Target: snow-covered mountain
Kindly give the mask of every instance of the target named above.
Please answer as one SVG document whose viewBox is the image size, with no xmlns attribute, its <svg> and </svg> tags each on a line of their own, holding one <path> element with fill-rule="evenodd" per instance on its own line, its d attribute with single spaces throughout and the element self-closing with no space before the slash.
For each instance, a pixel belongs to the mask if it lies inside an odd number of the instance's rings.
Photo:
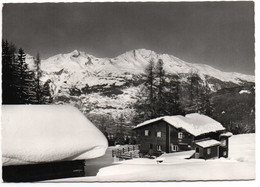
<svg viewBox="0 0 260 187">
<path fill-rule="evenodd" d="M 66 54 L 59 54 L 42 61 L 42 70 L 48 75 L 54 74 L 58 75 L 62 75 L 67 74 L 66 79 L 73 84 L 78 84 L 80 80 L 80 82 L 86 82 L 92 85 L 101 84 L 99 79 L 97 83 L 92 77 L 117 76 L 124 76 L 129 75 L 130 78 L 132 74 L 133 75 L 138 75 L 144 73 L 144 71 L 149 62 L 152 60 L 156 62 L 160 59 L 163 60 L 165 70 L 169 73 L 180 74 L 184 74 L 192 72 L 196 72 L 204 80 L 208 77 L 214 78 L 224 82 L 231 82 L 236 84 L 240 84 L 244 81 L 250 82 L 254 82 L 255 77 L 250 75 L 246 75 L 238 73 L 232 72 L 223 72 L 208 65 L 202 64 L 194 64 L 183 61 L 171 55 L 165 54 L 158 54 L 153 51 L 144 49 L 135 50 L 129 51 L 117 57 L 113 58 L 98 58 L 93 56 L 86 53 L 75 50 L 73 52 Z M 112 81 L 107 81 L 109 83 Z"/>
<path fill-rule="evenodd" d="M 183 82 L 187 81 L 188 74 L 192 72 L 198 74 L 203 81 L 207 81 L 212 91 L 216 91 L 222 88 L 226 88 L 241 85 L 248 83 L 254 83 L 255 77 L 251 75 L 246 75 L 233 72 L 223 72 L 208 65 L 202 64 L 195 64 L 189 63 L 171 55 L 165 54 L 158 54 L 154 51 L 143 49 L 137 49 L 125 53 L 114 58 L 98 58 L 92 55 L 76 50 L 70 53 L 64 54 L 59 54 L 41 61 L 41 68 L 43 72 L 42 82 L 49 80 L 55 98 L 57 102 L 72 102 L 82 110 L 90 115 L 105 114 L 112 116 L 116 116 L 120 113 L 125 113 L 125 116 L 131 116 L 131 104 L 136 101 L 136 95 L 142 86 L 142 79 L 145 69 L 151 60 L 157 62 L 160 58 L 163 62 L 166 73 L 171 74 L 178 74 Z M 27 55 L 27 61 L 32 69 L 33 58 Z"/>
</svg>

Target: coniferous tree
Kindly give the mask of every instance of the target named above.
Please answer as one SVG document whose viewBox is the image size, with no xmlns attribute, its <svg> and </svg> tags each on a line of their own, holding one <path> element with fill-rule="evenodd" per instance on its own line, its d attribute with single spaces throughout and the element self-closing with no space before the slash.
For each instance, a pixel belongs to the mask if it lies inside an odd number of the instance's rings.
<svg viewBox="0 0 260 187">
<path fill-rule="evenodd" d="M 155 65 L 153 60 L 152 59 L 149 63 L 149 64 L 145 70 L 146 72 L 146 76 L 145 85 L 147 89 L 148 95 L 147 99 L 145 103 L 146 106 L 148 111 L 148 115 L 151 119 L 152 118 L 156 117 L 156 105 L 155 100 L 156 102 L 155 87 Z"/>
<path fill-rule="evenodd" d="M 124 144 L 125 141 L 124 138 L 123 126 L 125 121 L 123 114 L 120 114 L 119 118 L 118 119 L 117 126 L 117 130 L 115 139 L 116 139 L 115 141 L 120 144 L 122 144 L 120 145 Z"/>
<path fill-rule="evenodd" d="M 42 96 L 42 93 L 40 92 L 42 92 L 40 83 L 41 71 L 40 66 L 41 62 L 39 53 L 37 53 L 36 58 L 34 62 L 35 62 L 36 69 L 35 72 L 36 70 L 35 75 L 35 83 L 36 83 L 35 87 L 36 95 L 37 103 L 40 104 L 42 99 L 41 100 Z"/>
<path fill-rule="evenodd" d="M 169 88 L 167 93 L 166 96 L 166 101 L 165 106 L 167 109 L 167 115 L 183 115 L 184 113 L 184 111 L 182 110 L 180 98 L 180 92 L 181 88 L 180 77 L 177 75 L 172 75 L 168 78 L 170 79 L 168 84 L 167 85 L 168 89 Z"/>
<path fill-rule="evenodd" d="M 189 104 L 186 108 L 186 113 L 190 113 L 199 112 L 199 109 L 201 104 L 200 85 L 201 80 L 198 74 L 197 73 L 192 71 L 192 73 L 191 71 L 188 78 L 189 84 Z"/>
<path fill-rule="evenodd" d="M 200 111 L 198 111 L 202 114 L 212 117 L 213 108 L 210 98 L 210 89 L 208 83 L 206 82 L 203 88 L 201 95 L 201 100 L 200 104 L 201 102 Z"/>
<path fill-rule="evenodd" d="M 35 84 L 36 102 L 38 104 L 48 104 L 53 102 L 53 98 L 51 93 L 51 89 L 50 86 L 51 80 L 48 80 L 44 83 L 41 82 L 42 73 L 41 66 L 41 62 L 40 55 L 41 54 L 37 53 L 36 58 L 34 61 L 35 65 Z"/>
<path fill-rule="evenodd" d="M 17 95 L 19 100 L 19 104 L 28 104 L 29 97 L 28 94 L 28 85 L 26 84 L 29 78 L 28 76 L 30 75 L 28 72 L 28 66 L 25 61 L 25 58 L 26 56 L 23 49 L 21 48 L 19 48 L 16 61 L 15 66 L 16 71 L 14 71 L 15 81 L 15 86 L 17 89 Z"/>
<path fill-rule="evenodd" d="M 156 102 L 156 106 L 155 113 L 156 111 L 156 116 L 161 116 L 165 114 L 165 91 L 166 93 L 165 84 L 165 79 L 166 77 L 165 72 L 163 67 L 163 63 L 162 59 L 159 59 L 159 60 L 156 67 L 156 77 L 158 80 L 157 87 Z"/>
<path fill-rule="evenodd" d="M 14 85 L 14 73 L 15 69 L 14 65 L 15 61 L 15 55 L 16 49 L 15 45 L 11 44 L 6 40 L 7 41 L 2 40 L 2 103 L 5 104 L 16 104 L 18 103 L 18 99 L 16 93 L 17 92 L 16 89 L 17 89 Z"/>
<path fill-rule="evenodd" d="M 21 47 L 16 54 L 15 46 L 11 44 L 11 45 L 6 41 L 2 41 L 2 59 L 3 63 L 2 72 L 3 72 L 2 77 L 3 94 L 2 96 L 3 100 L 3 104 L 39 104 L 52 103 L 52 98 L 50 92 L 49 80 L 44 85 L 40 85 L 40 78 L 41 74 L 40 65 L 40 58 L 37 54 L 36 65 L 36 72 L 29 69 L 28 65 L 25 60 L 26 55 Z"/>
</svg>

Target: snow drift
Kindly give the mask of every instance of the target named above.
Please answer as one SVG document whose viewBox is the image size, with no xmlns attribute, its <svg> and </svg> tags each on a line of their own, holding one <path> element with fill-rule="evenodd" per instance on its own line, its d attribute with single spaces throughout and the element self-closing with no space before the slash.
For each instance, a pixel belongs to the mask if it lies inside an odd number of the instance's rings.
<svg viewBox="0 0 260 187">
<path fill-rule="evenodd" d="M 95 158 L 104 155 L 108 146 L 107 141 L 103 134 L 78 110 L 72 106 L 60 105 L 7 105 L 2 107 L 2 161 L 3 165 L 9 165 L 30 164 L 58 161 L 88 159 Z"/>
</svg>

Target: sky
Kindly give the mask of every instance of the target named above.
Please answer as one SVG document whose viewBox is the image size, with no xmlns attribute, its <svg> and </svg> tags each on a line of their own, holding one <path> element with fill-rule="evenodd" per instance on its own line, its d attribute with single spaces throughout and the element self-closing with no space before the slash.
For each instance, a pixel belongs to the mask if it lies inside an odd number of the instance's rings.
<svg viewBox="0 0 260 187">
<path fill-rule="evenodd" d="M 230 72 L 237 72 L 254 75 L 255 68 L 254 37 L 254 2 L 200 2 L 136 3 L 130 3 L 122 2 L 120 3 L 59 3 L 5 4 L 2 11 L 3 21 L 2 30 L 3 38 L 15 44 L 18 48 L 21 47 L 29 54 L 35 56 L 38 51 L 43 59 L 61 53 L 68 53 L 76 49 L 101 58 L 106 57 L 115 57 L 125 52 L 130 50 L 143 48 L 152 50 L 158 53 L 166 53 L 177 57 L 185 61 L 193 63 L 207 64 L 223 71 Z"/>
</svg>

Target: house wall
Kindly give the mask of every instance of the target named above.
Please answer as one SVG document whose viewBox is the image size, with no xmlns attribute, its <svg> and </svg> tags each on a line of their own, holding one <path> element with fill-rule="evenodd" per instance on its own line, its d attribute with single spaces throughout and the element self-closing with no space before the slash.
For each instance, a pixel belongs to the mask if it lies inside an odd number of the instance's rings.
<svg viewBox="0 0 260 187">
<path fill-rule="evenodd" d="M 227 158 L 228 156 L 229 150 L 228 152 L 229 148 L 229 138 L 227 137 L 222 137 L 221 136 L 220 141 L 225 140 L 226 140 L 226 145 L 222 145 L 221 143 L 219 150 L 219 157 L 223 157 Z"/>
<path fill-rule="evenodd" d="M 140 144 L 140 153 L 144 154 L 154 155 L 158 156 L 159 155 L 163 152 L 168 152 L 167 150 L 167 146 L 166 139 L 168 135 L 167 134 L 167 126 L 168 124 L 163 121 L 157 121 L 157 122 L 150 124 L 140 128 L 136 129 L 137 137 L 137 143 Z M 145 130 L 149 130 L 149 136 L 145 136 Z M 157 137 L 157 132 L 161 131 L 161 137 Z M 161 151 L 159 151 L 158 152 L 157 147 L 159 144 L 161 147 Z M 150 148 L 150 144 L 152 144 L 152 148 Z"/>
<path fill-rule="evenodd" d="M 194 136 L 182 129 L 176 129 L 175 127 L 171 126 L 169 126 L 170 132 L 170 148 L 169 152 L 176 152 L 171 149 L 171 144 L 173 145 L 177 145 L 178 147 L 178 151 L 180 151 L 191 150 L 193 147 Z M 178 134 L 180 131 L 182 134 L 182 138 L 180 138 L 179 139 Z"/>
<path fill-rule="evenodd" d="M 203 147 L 197 146 L 195 144 L 195 148 L 199 148 L 199 158 L 206 159 L 215 158 L 219 157 L 219 146 L 214 146 L 206 148 L 201 148 Z M 208 149 L 212 150 L 210 152 L 210 154 L 208 154 L 207 149 Z"/>
</svg>

